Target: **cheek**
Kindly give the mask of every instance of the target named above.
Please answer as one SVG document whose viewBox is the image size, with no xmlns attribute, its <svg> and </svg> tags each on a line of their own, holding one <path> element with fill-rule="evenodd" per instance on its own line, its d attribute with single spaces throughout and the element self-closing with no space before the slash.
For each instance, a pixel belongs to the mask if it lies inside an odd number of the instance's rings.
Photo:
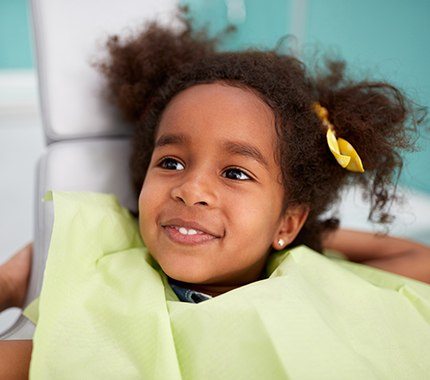
<svg viewBox="0 0 430 380">
<path fill-rule="evenodd" d="M 148 174 L 143 184 L 139 197 L 139 211 L 144 213 L 151 209 L 154 209 L 155 205 L 159 203 L 161 198 L 164 196 L 165 186 L 163 187 L 161 182 L 156 180 Z"/>
<path fill-rule="evenodd" d="M 236 215 L 235 220 L 235 230 L 240 239 L 241 244 L 252 245 L 258 246 L 259 250 L 265 250 L 269 248 L 276 233 L 282 205 L 280 197 L 268 197 L 264 194 L 246 200 L 244 197 L 238 199 L 233 203 L 232 207 L 233 215 Z"/>
<path fill-rule="evenodd" d="M 266 249 L 269 249 L 277 235 L 280 224 L 282 210 L 283 194 L 282 192 L 274 192 L 268 201 L 264 202 L 261 206 L 260 211 L 258 215 L 259 229 L 261 230 L 260 234 L 262 241 L 264 238 L 266 245 Z"/>
<path fill-rule="evenodd" d="M 277 224 L 277 214 L 273 208 L 269 205 L 265 205 L 258 209 L 252 210 L 252 216 L 249 222 L 249 231 L 252 231 L 252 236 L 249 237 L 251 241 L 253 241 L 261 248 L 267 249 L 270 246 L 275 235 Z"/>
<path fill-rule="evenodd" d="M 140 193 L 138 202 L 139 210 L 139 222 L 140 232 L 142 237 L 147 245 L 150 240 L 151 234 L 151 230 L 156 224 L 156 213 L 155 213 L 159 206 L 160 200 L 160 192 L 157 191 L 151 186 L 146 183 L 145 182 Z"/>
</svg>

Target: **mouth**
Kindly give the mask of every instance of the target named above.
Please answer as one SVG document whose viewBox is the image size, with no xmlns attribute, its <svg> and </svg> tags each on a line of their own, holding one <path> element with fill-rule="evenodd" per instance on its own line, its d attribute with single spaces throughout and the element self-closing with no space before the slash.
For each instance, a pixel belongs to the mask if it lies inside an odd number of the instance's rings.
<svg viewBox="0 0 430 380">
<path fill-rule="evenodd" d="M 190 222 L 178 219 L 174 219 L 161 224 L 161 226 L 169 238 L 174 242 L 182 244 L 194 245 L 208 243 L 221 238 L 221 235 L 195 222 Z"/>
</svg>

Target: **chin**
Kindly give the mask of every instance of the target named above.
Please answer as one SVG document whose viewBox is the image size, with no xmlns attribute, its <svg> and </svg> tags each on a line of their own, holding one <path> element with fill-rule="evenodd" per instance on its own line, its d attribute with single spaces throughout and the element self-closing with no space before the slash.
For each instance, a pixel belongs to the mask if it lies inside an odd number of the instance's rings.
<svg viewBox="0 0 430 380">
<path fill-rule="evenodd" d="M 197 284 L 203 284 L 211 278 L 205 273 L 200 270 L 198 271 L 193 270 L 189 266 L 183 265 L 177 266 L 179 265 L 165 265 L 160 263 L 161 268 L 166 275 L 178 281 Z"/>
</svg>

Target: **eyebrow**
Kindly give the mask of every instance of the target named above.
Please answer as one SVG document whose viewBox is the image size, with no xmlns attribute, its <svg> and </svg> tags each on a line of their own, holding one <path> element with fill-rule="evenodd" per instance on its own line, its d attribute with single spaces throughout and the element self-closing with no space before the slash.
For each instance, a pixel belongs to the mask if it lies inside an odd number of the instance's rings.
<svg viewBox="0 0 430 380">
<path fill-rule="evenodd" d="M 223 145 L 226 151 L 228 151 L 230 154 L 243 156 L 251 158 L 255 160 L 268 169 L 269 166 L 267 161 L 262 154 L 258 148 L 250 144 L 242 142 L 230 141 L 226 141 Z"/>
<path fill-rule="evenodd" d="M 155 148 L 164 146 L 169 145 L 179 145 L 187 143 L 190 139 L 188 137 L 182 134 L 167 134 L 160 136 L 155 143 Z"/>
<path fill-rule="evenodd" d="M 268 169 L 269 165 L 267 161 L 262 154 L 258 148 L 250 144 L 244 142 L 238 141 L 225 141 L 222 145 L 225 151 L 229 153 L 234 155 L 238 155 L 251 158 L 255 160 Z M 169 145 L 182 145 L 187 143 L 190 141 L 189 137 L 183 134 L 166 134 L 161 136 L 156 140 L 155 144 L 155 148 L 164 146 Z"/>
</svg>

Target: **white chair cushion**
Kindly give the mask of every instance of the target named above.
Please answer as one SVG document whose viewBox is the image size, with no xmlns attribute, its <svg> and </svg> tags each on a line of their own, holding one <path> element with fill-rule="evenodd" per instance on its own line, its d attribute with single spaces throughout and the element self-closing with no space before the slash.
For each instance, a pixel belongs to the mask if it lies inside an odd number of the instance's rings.
<svg viewBox="0 0 430 380">
<path fill-rule="evenodd" d="M 33 28 L 35 33 L 38 73 L 44 127 L 48 142 L 72 138 L 120 135 L 129 134 L 129 128 L 119 117 L 115 110 L 106 99 L 105 83 L 102 75 L 91 65 L 103 56 L 105 42 L 110 34 L 126 34 L 143 25 L 145 21 L 157 19 L 161 22 L 170 22 L 179 0 L 111 0 L 107 1 L 97 0 L 32 0 Z"/>
</svg>

